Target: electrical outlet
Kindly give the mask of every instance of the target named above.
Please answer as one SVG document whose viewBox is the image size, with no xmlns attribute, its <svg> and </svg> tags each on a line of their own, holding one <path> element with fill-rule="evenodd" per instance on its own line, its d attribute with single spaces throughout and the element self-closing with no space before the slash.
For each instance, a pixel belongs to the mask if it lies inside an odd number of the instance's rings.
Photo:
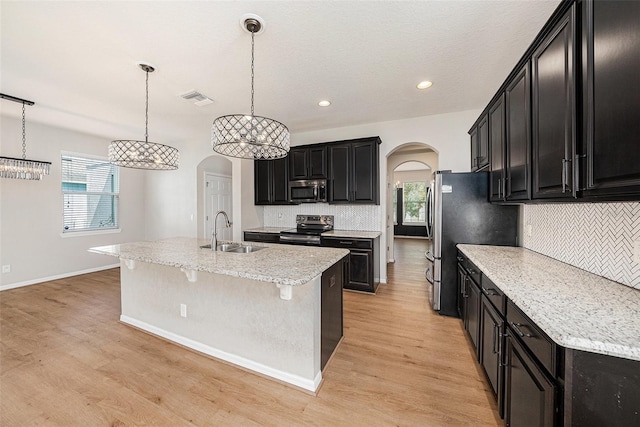
<svg viewBox="0 0 640 427">
<path fill-rule="evenodd" d="M 633 251 L 633 258 L 634 262 L 639 263 L 640 263 L 640 240 L 636 240 L 635 242 L 634 240 Z"/>
<path fill-rule="evenodd" d="M 186 318 L 187 316 L 187 308 L 186 304 L 180 304 L 180 316 Z"/>
<path fill-rule="evenodd" d="M 527 226 L 527 236 L 530 237 L 532 236 L 532 225 L 530 224 L 528 225 Z"/>
<path fill-rule="evenodd" d="M 10 273 L 11 271 L 11 266 L 9 265 L 3 265 L 2 267 L 2 271 L 3 275 L 5 273 Z"/>
</svg>

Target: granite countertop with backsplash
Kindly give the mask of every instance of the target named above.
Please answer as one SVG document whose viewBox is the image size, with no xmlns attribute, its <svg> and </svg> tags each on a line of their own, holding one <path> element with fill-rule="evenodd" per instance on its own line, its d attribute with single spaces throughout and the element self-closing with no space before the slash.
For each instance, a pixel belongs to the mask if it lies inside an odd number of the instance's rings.
<svg viewBox="0 0 640 427">
<path fill-rule="evenodd" d="M 261 246 L 265 248 L 251 253 L 218 252 L 199 247 L 211 242 L 194 238 L 179 237 L 162 240 L 130 243 L 90 248 L 90 252 L 118 257 L 122 259 L 156 264 L 191 270 L 200 271 L 250 279 L 260 281 L 293 286 L 306 284 L 344 257 L 349 254 L 348 249 L 271 244 L 262 244 L 246 243 L 252 246 Z"/>
<path fill-rule="evenodd" d="M 640 361 L 640 290 L 615 282 L 521 247 L 506 247 L 459 244 L 458 248 L 556 343 L 567 348 L 603 354 Z"/>
</svg>

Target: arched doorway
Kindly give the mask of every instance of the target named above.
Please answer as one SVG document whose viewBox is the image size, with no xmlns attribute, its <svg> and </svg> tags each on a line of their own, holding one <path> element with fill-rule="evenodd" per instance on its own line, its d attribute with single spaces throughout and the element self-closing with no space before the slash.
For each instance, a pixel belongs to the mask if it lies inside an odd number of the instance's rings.
<svg viewBox="0 0 640 427">
<path fill-rule="evenodd" d="M 394 262 L 394 230 L 396 226 L 398 211 L 397 204 L 394 204 L 394 196 L 398 196 L 396 188 L 398 180 L 394 180 L 394 174 L 398 166 L 402 172 L 402 164 L 408 164 L 411 169 L 410 161 L 423 165 L 423 169 L 417 169 L 415 165 L 413 166 L 421 178 L 425 180 L 425 185 L 430 186 L 433 172 L 438 170 L 439 160 L 438 152 L 431 146 L 427 144 L 418 142 L 410 142 L 399 146 L 392 151 L 387 156 L 387 169 L 386 173 L 387 181 L 386 219 L 386 234 L 387 262 Z M 425 240 L 425 251 L 427 250 L 430 241 Z M 408 180 L 410 180 L 410 174 L 406 174 Z"/>
</svg>

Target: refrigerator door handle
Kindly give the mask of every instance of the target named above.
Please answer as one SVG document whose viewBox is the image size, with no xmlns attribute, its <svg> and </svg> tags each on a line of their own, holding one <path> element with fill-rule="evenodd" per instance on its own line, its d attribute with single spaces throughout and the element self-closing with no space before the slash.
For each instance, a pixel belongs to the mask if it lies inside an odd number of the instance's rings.
<svg viewBox="0 0 640 427">
<path fill-rule="evenodd" d="M 434 232 L 433 244 L 434 256 L 437 258 L 441 257 L 442 222 L 442 175 L 436 172 L 435 177 L 435 187 L 433 196 L 434 198 L 434 224 L 433 228 Z"/>
</svg>

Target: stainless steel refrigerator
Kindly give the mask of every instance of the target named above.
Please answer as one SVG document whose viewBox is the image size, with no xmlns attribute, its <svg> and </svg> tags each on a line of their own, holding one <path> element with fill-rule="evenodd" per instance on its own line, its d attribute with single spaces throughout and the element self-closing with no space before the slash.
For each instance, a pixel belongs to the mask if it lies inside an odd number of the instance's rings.
<svg viewBox="0 0 640 427">
<path fill-rule="evenodd" d="M 434 175 L 432 208 L 431 213 L 433 234 L 432 249 L 425 254 L 430 264 L 425 274 L 429 284 L 430 299 L 433 309 L 444 315 L 457 316 L 457 252 L 456 245 L 460 243 L 517 246 L 518 207 L 492 204 L 488 202 L 488 176 L 487 172 L 467 173 L 453 173 L 449 171 L 436 171 Z"/>
</svg>

